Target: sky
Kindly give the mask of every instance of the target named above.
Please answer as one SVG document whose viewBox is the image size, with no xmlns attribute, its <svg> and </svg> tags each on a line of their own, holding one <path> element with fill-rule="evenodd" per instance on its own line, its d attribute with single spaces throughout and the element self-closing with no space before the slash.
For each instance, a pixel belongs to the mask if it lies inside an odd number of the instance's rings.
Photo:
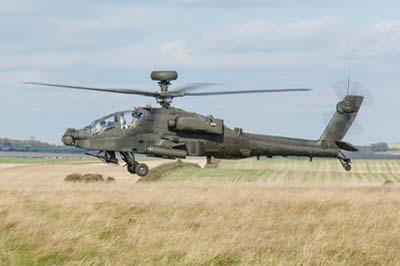
<svg viewBox="0 0 400 266">
<path fill-rule="evenodd" d="M 226 126 L 243 128 L 247 132 L 312 139 L 318 139 L 335 110 L 338 99 L 333 83 L 347 79 L 351 64 L 351 79 L 362 83 L 366 89 L 361 93 L 369 96 L 368 105 L 362 107 L 355 127 L 345 138 L 355 144 L 367 144 L 379 141 L 400 142 L 399 104 L 400 94 L 400 5 L 399 1 L 351 0 L 168 0 L 111 1 L 97 0 L 64 1 L 2 0 L 0 7 L 0 137 L 25 138 L 32 137 L 58 144 L 65 129 L 83 127 L 98 118 L 116 111 L 130 109 L 136 106 L 157 105 L 153 99 L 140 96 L 119 95 L 26 85 L 21 82 L 31 81 L 111 88 L 128 88 L 155 91 L 159 86 L 149 78 L 152 70 L 177 70 L 180 76 L 171 88 L 194 82 L 214 82 L 220 85 L 203 90 L 277 89 L 302 87 L 313 88 L 311 92 L 178 98 L 174 100 L 173 105 L 186 110 L 224 119 Z M 339 89 L 344 96 L 346 89 Z"/>
</svg>

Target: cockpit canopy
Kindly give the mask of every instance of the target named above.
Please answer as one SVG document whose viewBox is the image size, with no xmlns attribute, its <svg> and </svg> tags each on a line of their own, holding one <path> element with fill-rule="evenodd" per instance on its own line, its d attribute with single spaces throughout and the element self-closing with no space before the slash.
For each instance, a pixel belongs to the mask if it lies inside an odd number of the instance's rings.
<svg viewBox="0 0 400 266">
<path fill-rule="evenodd" d="M 97 135 L 112 129 L 117 128 L 124 130 L 136 128 L 139 123 L 143 117 L 143 113 L 139 111 L 121 111 L 123 112 L 118 112 L 93 121 L 89 126 L 93 135 Z"/>
</svg>

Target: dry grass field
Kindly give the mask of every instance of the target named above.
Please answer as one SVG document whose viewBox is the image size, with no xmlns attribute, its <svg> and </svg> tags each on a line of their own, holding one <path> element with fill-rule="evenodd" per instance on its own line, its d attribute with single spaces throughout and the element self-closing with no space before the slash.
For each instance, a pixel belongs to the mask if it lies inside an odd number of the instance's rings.
<svg viewBox="0 0 400 266">
<path fill-rule="evenodd" d="M 400 164 L 395 161 L 364 161 L 354 163 L 354 173 L 344 173 L 336 161 L 316 161 L 311 164 L 304 160 L 245 160 L 241 161 L 221 161 L 216 169 L 184 169 L 168 174 L 160 182 L 136 183 L 137 178 L 127 174 L 123 168 L 97 164 L 0 164 L 0 265 L 400 265 L 400 187 L 396 185 L 400 171 Z M 116 177 L 116 181 L 111 183 L 65 183 L 62 177 L 71 172 L 95 172 Z M 384 180 L 393 180 L 394 184 L 382 186 Z M 159 165 L 162 161 L 149 161 L 152 167 Z"/>
</svg>

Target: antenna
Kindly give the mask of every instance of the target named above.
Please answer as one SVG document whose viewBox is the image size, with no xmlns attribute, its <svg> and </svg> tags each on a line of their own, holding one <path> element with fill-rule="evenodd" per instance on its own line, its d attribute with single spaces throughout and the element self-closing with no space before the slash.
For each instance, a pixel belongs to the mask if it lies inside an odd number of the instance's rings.
<svg viewBox="0 0 400 266">
<path fill-rule="evenodd" d="M 351 63 L 350 61 L 349 68 L 348 76 L 347 87 L 347 94 L 346 94 L 348 97 L 349 93 L 350 86 L 351 72 Z"/>
</svg>

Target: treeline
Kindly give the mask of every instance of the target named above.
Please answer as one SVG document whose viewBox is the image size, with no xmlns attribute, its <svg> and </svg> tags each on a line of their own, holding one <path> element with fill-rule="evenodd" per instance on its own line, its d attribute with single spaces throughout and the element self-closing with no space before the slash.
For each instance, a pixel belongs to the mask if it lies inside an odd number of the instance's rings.
<svg viewBox="0 0 400 266">
<path fill-rule="evenodd" d="M 388 144 L 384 142 L 378 142 L 380 143 L 375 143 L 368 146 L 358 146 L 359 150 L 366 152 L 374 153 L 377 152 L 385 152 L 390 150 L 390 148 Z"/>
<path fill-rule="evenodd" d="M 30 140 L 18 140 L 7 138 L 0 138 L 0 151 L 5 151 L 28 152 L 35 152 L 58 153 L 83 153 L 82 150 L 74 147 L 70 147 L 59 145 L 50 144 L 46 142 L 41 141 L 32 139 Z"/>
</svg>

